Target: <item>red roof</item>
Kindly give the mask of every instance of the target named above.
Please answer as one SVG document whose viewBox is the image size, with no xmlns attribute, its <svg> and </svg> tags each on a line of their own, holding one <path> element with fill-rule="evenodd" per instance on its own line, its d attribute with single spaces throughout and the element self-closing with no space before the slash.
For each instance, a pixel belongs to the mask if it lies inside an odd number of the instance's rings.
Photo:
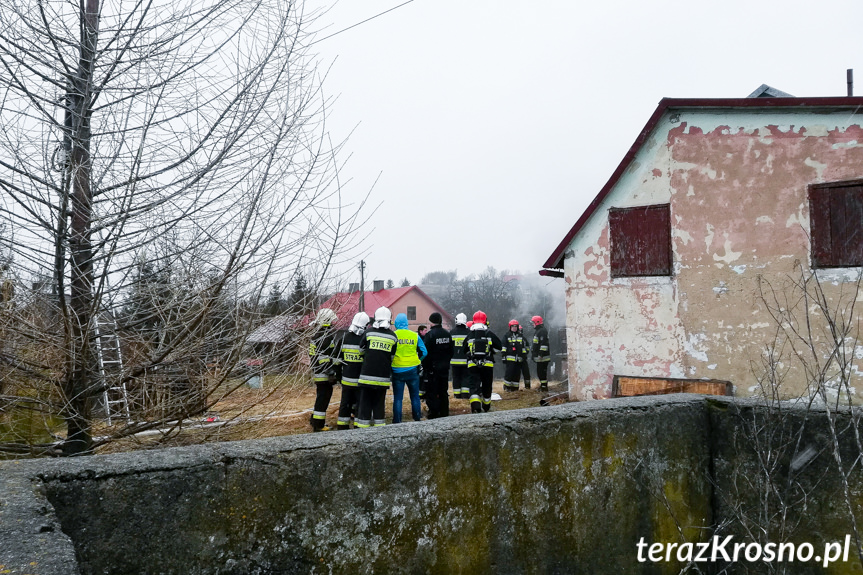
<svg viewBox="0 0 863 575">
<path fill-rule="evenodd" d="M 544 264 L 540 275 L 563 277 L 561 273 L 553 270 L 563 269 L 565 250 L 572 240 L 587 222 L 627 169 L 666 111 L 681 108 L 748 108 L 775 109 L 779 108 L 832 110 L 847 109 L 855 112 L 863 107 L 863 97 L 816 97 L 812 98 L 749 98 L 727 99 L 679 99 L 665 98 L 660 101 L 658 106 L 613 174 Z"/>
<path fill-rule="evenodd" d="M 442 315 L 445 321 L 452 325 L 455 319 L 436 302 L 417 286 L 404 287 L 365 292 L 364 307 L 367 314 L 371 317 L 376 309 L 383 307 L 390 308 L 411 291 L 415 291 L 422 297 L 429 301 Z M 354 315 L 358 312 L 360 291 L 355 292 L 340 292 L 332 296 L 322 304 L 320 308 L 328 308 L 334 310 L 339 317 L 334 326 L 339 329 L 347 329 L 350 325 Z"/>
</svg>

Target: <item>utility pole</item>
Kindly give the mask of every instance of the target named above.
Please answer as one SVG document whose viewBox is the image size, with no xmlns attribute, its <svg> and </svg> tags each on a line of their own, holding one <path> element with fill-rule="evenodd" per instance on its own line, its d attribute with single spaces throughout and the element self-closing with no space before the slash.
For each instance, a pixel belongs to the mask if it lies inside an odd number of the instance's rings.
<svg viewBox="0 0 863 575">
<path fill-rule="evenodd" d="M 359 268 L 361 273 L 360 290 L 359 303 L 359 307 L 358 312 L 364 312 L 364 274 L 365 264 L 364 260 L 361 260 Z"/>
</svg>

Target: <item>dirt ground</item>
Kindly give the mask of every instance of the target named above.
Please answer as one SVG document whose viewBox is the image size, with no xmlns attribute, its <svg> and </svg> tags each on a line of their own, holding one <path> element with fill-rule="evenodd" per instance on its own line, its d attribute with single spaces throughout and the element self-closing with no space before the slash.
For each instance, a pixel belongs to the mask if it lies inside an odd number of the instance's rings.
<svg viewBox="0 0 863 575">
<path fill-rule="evenodd" d="M 123 451 L 161 446 L 190 444 L 208 441 L 228 441 L 307 433 L 311 432 L 310 419 L 316 391 L 314 385 L 289 381 L 283 378 L 265 377 L 262 389 L 238 388 L 218 403 L 204 416 L 166 433 L 152 432 L 148 435 L 118 441 L 104 447 L 100 452 Z M 492 392 L 501 398 L 492 402 L 492 411 L 508 410 L 539 406 L 541 399 L 567 391 L 564 383 L 549 382 L 549 392 L 540 392 L 535 381 L 531 389 L 503 392 L 503 380 L 495 380 Z M 336 385 L 327 413 L 327 425 L 334 430 L 341 396 L 341 386 Z M 450 416 L 470 415 L 469 400 L 455 399 L 450 389 Z M 409 397 L 405 389 L 402 422 L 412 422 Z M 392 387 L 386 395 L 386 419 L 389 424 L 392 418 Z M 426 420 L 427 410 L 423 403 L 422 416 Z"/>
<path fill-rule="evenodd" d="M 265 388 L 261 390 L 247 389 L 239 389 L 217 405 L 210 415 L 215 415 L 222 419 L 228 419 L 238 416 L 243 410 L 245 416 L 264 416 L 268 426 L 276 426 L 285 433 L 302 433 L 311 431 L 309 420 L 316 393 L 315 387 L 311 385 L 296 389 L 267 390 L 265 380 Z M 492 410 L 506 410 L 539 406 L 542 398 L 566 391 L 558 382 L 550 382 L 549 391 L 544 393 L 540 392 L 535 382 L 530 390 L 522 388 L 514 392 L 503 392 L 503 380 L 496 380 L 493 384 L 493 393 L 499 395 L 500 399 L 493 402 Z M 341 385 L 336 385 L 327 413 L 327 425 L 334 428 L 341 396 Z M 455 399 L 450 389 L 450 415 L 462 415 L 470 413 L 469 401 L 465 399 Z M 409 396 L 405 389 L 402 421 L 412 421 Z M 387 423 L 391 423 L 393 393 L 391 388 L 387 390 L 386 403 L 386 415 Z M 426 420 L 427 410 L 423 402 L 422 420 Z"/>
</svg>

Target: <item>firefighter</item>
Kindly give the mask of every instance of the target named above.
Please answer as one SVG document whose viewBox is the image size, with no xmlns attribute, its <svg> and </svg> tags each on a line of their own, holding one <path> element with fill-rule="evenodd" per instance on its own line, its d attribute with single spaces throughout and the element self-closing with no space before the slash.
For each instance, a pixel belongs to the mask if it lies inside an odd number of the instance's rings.
<svg viewBox="0 0 863 575">
<path fill-rule="evenodd" d="M 337 359 L 338 353 L 335 330 L 333 326 L 338 317 L 332 309 L 322 308 L 317 314 L 313 323 L 316 329 L 309 346 L 310 363 L 313 371 L 313 379 L 316 386 L 316 397 L 310 423 L 314 432 L 330 430 L 326 425 L 326 412 L 333 393 L 333 388 L 340 376 Z"/>
<path fill-rule="evenodd" d="M 358 380 L 363 360 L 363 351 L 359 345 L 363 334 L 369 322 L 369 316 L 363 312 L 358 312 L 354 317 L 348 331 L 344 336 L 341 343 L 342 375 L 341 379 L 342 391 L 337 424 L 337 430 L 348 430 L 351 422 L 358 413 L 359 393 Z"/>
<path fill-rule="evenodd" d="M 523 355 L 521 363 L 521 370 L 525 385 L 525 389 L 531 389 L 531 378 L 529 364 L 529 355 L 530 349 L 529 340 L 524 335 L 523 326 L 519 325 L 518 332 L 524 342 Z"/>
<path fill-rule="evenodd" d="M 537 377 L 539 381 L 541 391 L 548 391 L 548 367 L 550 360 L 549 339 L 547 330 L 543 324 L 543 318 L 537 315 L 530 318 L 535 330 L 531 352 L 532 358 L 536 365 Z"/>
<path fill-rule="evenodd" d="M 488 318 L 483 311 L 476 311 L 473 316 L 473 322 L 470 333 L 463 342 L 463 347 L 466 351 L 468 371 L 470 375 L 470 404 L 472 413 L 487 412 L 491 409 L 491 399 L 493 378 L 494 350 L 502 351 L 502 345 L 499 337 L 489 330 L 486 323 Z"/>
<path fill-rule="evenodd" d="M 428 373 L 427 388 L 428 419 L 449 416 L 449 407 L 448 386 L 450 362 L 453 356 L 454 349 L 453 339 L 449 331 L 442 327 L 442 314 L 435 312 L 428 317 L 432 326 L 425 337 L 426 348 L 428 349 L 428 355 L 425 361 Z"/>
<path fill-rule="evenodd" d="M 519 388 L 520 380 L 522 373 L 522 365 L 525 360 L 525 354 L 528 346 L 519 332 L 519 324 L 517 320 L 513 319 L 508 324 L 509 329 L 506 336 L 503 340 L 503 347 L 502 360 L 505 366 L 504 385 L 504 391 L 517 391 Z"/>
<path fill-rule="evenodd" d="M 359 345 L 364 354 L 358 382 L 360 390 L 360 401 L 356 426 L 362 428 L 385 425 L 385 402 L 386 392 L 391 384 L 392 374 L 392 362 L 398 348 L 397 337 L 390 328 L 391 312 L 385 307 L 380 307 L 375 311 L 373 324 L 363 334 Z"/>
<path fill-rule="evenodd" d="M 463 344 L 464 340 L 470 332 L 466 324 L 473 322 L 468 322 L 465 313 L 458 313 L 455 319 L 455 326 L 451 333 L 454 353 L 450 362 L 452 370 L 453 389 L 454 397 L 462 399 L 468 399 L 470 394 L 467 370 L 467 358 Z"/>
</svg>

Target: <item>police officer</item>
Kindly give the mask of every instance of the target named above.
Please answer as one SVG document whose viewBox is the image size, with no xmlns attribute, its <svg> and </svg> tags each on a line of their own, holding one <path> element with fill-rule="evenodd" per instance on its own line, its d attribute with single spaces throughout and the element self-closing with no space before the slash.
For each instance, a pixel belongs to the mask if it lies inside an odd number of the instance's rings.
<svg viewBox="0 0 863 575">
<path fill-rule="evenodd" d="M 310 423 L 314 432 L 329 430 L 326 424 L 326 412 L 333 393 L 333 388 L 339 377 L 338 363 L 333 361 L 339 357 L 333 324 L 337 319 L 336 313 L 332 309 L 324 308 L 317 313 L 313 325 L 317 327 L 311 339 L 309 349 L 310 361 L 313 372 L 313 379 L 316 386 L 316 397 Z"/>
<path fill-rule="evenodd" d="M 369 322 L 369 316 L 363 312 L 358 312 L 354 317 L 348 331 L 344 336 L 341 343 L 342 369 L 341 383 L 342 391 L 337 424 L 337 430 L 345 430 L 349 429 L 351 421 L 358 413 L 359 393 L 358 381 L 363 361 L 363 351 L 359 345 L 363 334 Z"/>
<path fill-rule="evenodd" d="M 476 311 L 473 316 L 473 322 L 470 333 L 463 342 L 463 347 L 466 351 L 468 371 L 470 376 L 470 404 L 472 413 L 487 412 L 491 409 L 491 399 L 493 378 L 494 350 L 502 351 L 502 345 L 499 337 L 489 330 L 487 326 L 487 315 L 481 311 Z"/>
<path fill-rule="evenodd" d="M 537 377 L 539 380 L 541 391 L 548 391 L 548 367 L 550 360 L 549 339 L 547 330 L 543 324 L 543 317 L 536 315 L 531 318 L 535 331 L 533 339 L 531 352 L 532 358 L 536 365 Z"/>
<path fill-rule="evenodd" d="M 505 366 L 504 385 L 504 391 L 517 391 L 519 388 L 520 380 L 522 373 L 522 365 L 526 358 L 526 354 L 528 346 L 519 332 L 519 324 L 517 320 L 513 319 L 508 323 L 509 329 L 503 341 L 503 347 L 502 360 Z"/>
<path fill-rule="evenodd" d="M 470 332 L 467 326 L 467 319 L 465 313 L 460 313 L 456 315 L 455 321 L 456 325 L 451 332 L 454 352 L 450 363 L 452 370 L 452 376 L 454 397 L 458 398 L 467 399 L 470 394 L 470 390 L 468 380 L 466 351 L 463 347 L 464 340 Z"/>
<path fill-rule="evenodd" d="M 426 368 L 426 363 L 427 355 L 422 357 L 421 358 L 421 363 L 419 367 L 419 396 L 422 401 L 426 401 L 426 392 L 427 378 L 428 376 Z M 417 333 L 420 339 L 424 340 L 425 335 L 429 329 L 425 324 L 420 324 L 417 329 Z"/>
<path fill-rule="evenodd" d="M 397 352 L 398 345 L 396 334 L 390 329 L 391 311 L 385 307 L 380 307 L 375 311 L 374 322 L 363 334 L 359 345 L 364 354 L 358 382 L 360 390 L 360 401 L 356 426 L 362 428 L 385 425 L 385 402 L 386 392 L 391 383 L 392 373 L 392 361 Z"/>
<path fill-rule="evenodd" d="M 432 326 L 425 336 L 425 343 L 428 353 L 425 363 L 428 373 L 427 388 L 428 420 L 449 415 L 448 383 L 450 362 L 454 351 L 453 340 L 449 331 L 442 327 L 442 317 L 440 313 L 434 312 L 428 317 Z"/>
<path fill-rule="evenodd" d="M 419 394 L 419 367 L 423 358 L 427 355 L 425 344 L 418 334 L 409 329 L 409 322 L 405 313 L 399 313 L 395 319 L 395 333 L 398 345 L 396 354 L 393 358 L 392 369 L 393 401 L 393 414 L 392 423 L 400 423 L 402 418 L 403 399 L 406 386 L 408 390 L 411 404 L 411 411 L 414 421 L 421 421 L 421 402 Z"/>
</svg>

